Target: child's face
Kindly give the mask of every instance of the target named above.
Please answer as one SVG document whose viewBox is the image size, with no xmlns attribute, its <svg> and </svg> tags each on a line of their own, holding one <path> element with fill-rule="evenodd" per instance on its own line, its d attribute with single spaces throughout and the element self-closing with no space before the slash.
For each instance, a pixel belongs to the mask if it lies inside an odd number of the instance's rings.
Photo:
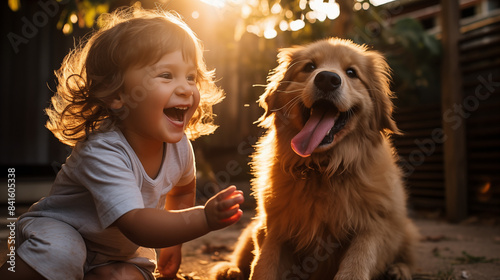
<svg viewBox="0 0 500 280">
<path fill-rule="evenodd" d="M 184 130 L 197 108 L 200 100 L 200 94 L 196 85 L 196 79 L 197 69 L 192 61 L 184 61 L 183 53 L 179 50 L 167 54 L 154 64 L 140 68 L 136 67 L 127 70 L 124 75 L 124 91 L 117 102 L 122 102 L 126 112 L 122 125 L 126 131 L 135 133 L 148 140 L 153 140 L 162 142 L 175 143 L 182 139 Z"/>
</svg>

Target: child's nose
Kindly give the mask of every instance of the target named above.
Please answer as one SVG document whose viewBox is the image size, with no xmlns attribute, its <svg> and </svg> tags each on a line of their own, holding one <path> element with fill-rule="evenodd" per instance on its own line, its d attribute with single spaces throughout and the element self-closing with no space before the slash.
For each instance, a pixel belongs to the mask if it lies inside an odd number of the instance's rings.
<svg viewBox="0 0 500 280">
<path fill-rule="evenodd" d="M 175 93 L 177 95 L 185 96 L 189 96 L 188 97 L 194 94 L 192 89 L 189 85 L 185 84 L 187 85 L 182 85 L 176 88 Z"/>
</svg>

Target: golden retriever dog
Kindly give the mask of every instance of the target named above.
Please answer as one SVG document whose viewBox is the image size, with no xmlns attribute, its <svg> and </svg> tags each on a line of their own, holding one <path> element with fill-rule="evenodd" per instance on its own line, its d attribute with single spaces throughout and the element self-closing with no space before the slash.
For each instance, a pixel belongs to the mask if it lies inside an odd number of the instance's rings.
<svg viewBox="0 0 500 280">
<path fill-rule="evenodd" d="M 387 135 L 399 132 L 392 115 L 389 66 L 381 54 L 346 40 L 331 38 L 303 46 L 281 49 L 278 55 L 279 65 L 271 73 L 267 87 L 259 102 L 266 112 L 258 121 L 267 131 L 257 144 L 251 163 L 255 177 L 251 184 L 258 203 L 257 216 L 240 237 L 231 262 L 221 263 L 214 268 L 214 279 L 290 280 L 309 279 L 326 280 L 411 279 L 414 246 L 418 236 L 416 228 L 407 215 L 405 190 L 402 179 L 402 172 L 396 162 L 398 158 Z"/>
</svg>

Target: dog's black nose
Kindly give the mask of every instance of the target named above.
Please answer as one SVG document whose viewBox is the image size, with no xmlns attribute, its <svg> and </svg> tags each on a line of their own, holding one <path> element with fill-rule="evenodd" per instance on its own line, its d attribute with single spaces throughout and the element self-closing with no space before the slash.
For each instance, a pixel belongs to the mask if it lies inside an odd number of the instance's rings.
<svg viewBox="0 0 500 280">
<path fill-rule="evenodd" d="M 333 72 L 325 71 L 321 71 L 323 72 L 318 73 L 315 78 L 314 83 L 316 87 L 324 91 L 331 91 L 336 89 L 340 86 L 342 81 L 340 76 L 337 74 Z"/>
</svg>

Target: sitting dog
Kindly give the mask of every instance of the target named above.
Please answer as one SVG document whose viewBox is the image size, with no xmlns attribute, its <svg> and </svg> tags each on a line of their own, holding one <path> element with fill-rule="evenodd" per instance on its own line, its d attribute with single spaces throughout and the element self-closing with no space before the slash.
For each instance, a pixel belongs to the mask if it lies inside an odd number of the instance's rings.
<svg viewBox="0 0 500 280">
<path fill-rule="evenodd" d="M 398 166 L 396 153 L 387 135 L 399 132 L 392 115 L 389 66 L 381 54 L 346 40 L 331 38 L 303 46 L 281 49 L 278 55 L 279 64 L 272 73 L 265 91 L 259 101 L 265 112 L 258 123 L 268 130 L 257 144 L 251 164 L 255 178 L 252 183 L 258 205 L 257 216 L 240 237 L 234 253 L 232 263 L 221 263 L 215 267 L 214 278 L 219 279 L 251 279 L 255 280 L 304 279 L 364 280 L 388 278 L 410 280 L 414 248 L 418 235 L 416 228 L 407 215 L 405 188 L 402 179 L 402 172 Z"/>
</svg>

